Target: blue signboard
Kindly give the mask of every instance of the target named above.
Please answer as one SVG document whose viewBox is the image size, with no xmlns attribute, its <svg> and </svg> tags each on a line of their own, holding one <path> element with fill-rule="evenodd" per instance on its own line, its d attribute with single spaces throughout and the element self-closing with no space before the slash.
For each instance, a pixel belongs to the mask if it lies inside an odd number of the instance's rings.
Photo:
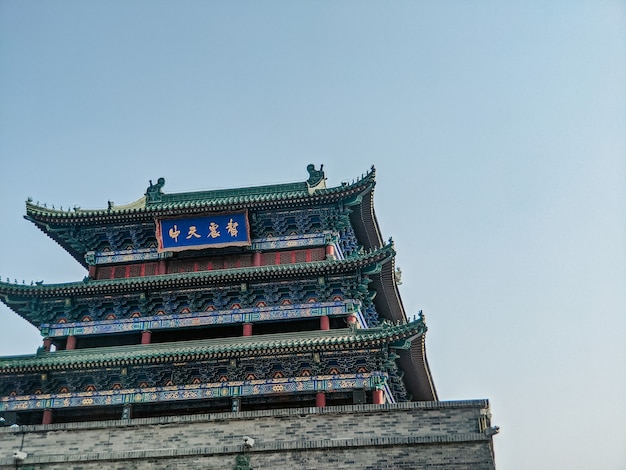
<svg viewBox="0 0 626 470">
<path fill-rule="evenodd" d="M 251 244 L 249 227 L 246 211 L 236 213 L 221 213 L 205 216 L 181 218 L 161 219 L 156 219 L 156 233 L 160 251 L 179 251 L 192 249 L 215 248 L 229 246 L 247 246 Z"/>
</svg>

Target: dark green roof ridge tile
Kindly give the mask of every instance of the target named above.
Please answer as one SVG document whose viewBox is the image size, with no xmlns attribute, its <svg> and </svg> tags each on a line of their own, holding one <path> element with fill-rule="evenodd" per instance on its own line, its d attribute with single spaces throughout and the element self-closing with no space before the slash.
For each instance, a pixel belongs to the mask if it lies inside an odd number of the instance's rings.
<svg viewBox="0 0 626 470">
<path fill-rule="evenodd" d="M 193 208 L 223 210 L 229 206 L 235 206 L 242 209 L 251 203 L 275 203 L 280 201 L 305 203 L 309 201 L 315 201 L 325 197 L 346 193 L 375 184 L 375 169 L 373 168 L 363 176 L 352 183 L 343 183 L 339 186 L 321 189 L 317 189 L 313 194 L 309 194 L 306 183 L 290 183 L 242 188 L 163 194 L 160 202 L 150 203 L 143 197 L 131 204 L 103 209 L 79 209 L 63 210 L 51 208 L 33 203 L 31 199 L 26 201 L 26 218 L 34 222 L 38 219 L 71 220 L 76 220 L 94 217 L 106 217 L 125 216 L 134 214 L 148 216 L 153 216 L 159 213 L 179 209 L 189 209 Z"/>
</svg>

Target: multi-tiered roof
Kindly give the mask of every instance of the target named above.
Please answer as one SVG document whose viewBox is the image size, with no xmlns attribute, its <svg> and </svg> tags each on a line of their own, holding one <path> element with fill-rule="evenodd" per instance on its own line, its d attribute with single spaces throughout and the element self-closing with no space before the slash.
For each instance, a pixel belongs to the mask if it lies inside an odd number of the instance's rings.
<svg viewBox="0 0 626 470">
<path fill-rule="evenodd" d="M 144 196 L 135 203 L 98 210 L 56 210 L 27 202 L 25 216 L 89 270 L 84 280 L 75 283 L 22 285 L 0 282 L 0 300 L 40 330 L 45 343 L 36 355 L 0 358 L 0 412 L 18 412 L 26 423 L 37 421 L 41 412 L 53 410 L 59 420 L 87 419 L 89 413 L 114 418 L 123 405 L 133 405 L 135 415 L 190 412 L 208 409 L 306 405 L 322 393 L 331 403 L 346 404 L 360 397 L 372 401 L 372 393 L 383 394 L 386 401 L 431 400 L 437 399 L 425 355 L 423 318 L 409 322 L 398 292 L 392 243 L 383 241 L 373 208 L 374 168 L 357 181 L 326 189 L 324 174 L 309 164 L 307 182 L 246 188 L 172 194 L 163 193 L 164 178 L 149 186 Z"/>
</svg>

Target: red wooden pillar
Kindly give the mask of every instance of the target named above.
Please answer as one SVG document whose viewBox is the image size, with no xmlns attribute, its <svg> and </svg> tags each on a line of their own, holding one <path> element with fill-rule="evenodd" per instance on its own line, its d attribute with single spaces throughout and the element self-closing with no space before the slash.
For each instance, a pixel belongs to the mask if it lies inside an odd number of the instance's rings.
<svg viewBox="0 0 626 470">
<path fill-rule="evenodd" d="M 142 332 L 141 343 L 142 344 L 150 344 L 151 340 L 151 331 L 147 330 L 146 330 Z"/>
<path fill-rule="evenodd" d="M 244 323 L 243 326 L 243 336 L 252 336 L 252 324 L 250 323 Z"/>
<path fill-rule="evenodd" d="M 325 315 L 320 317 L 320 329 L 323 330 L 329 330 L 330 328 L 329 317 Z"/>
<path fill-rule="evenodd" d="M 53 420 L 53 416 L 52 411 L 51 409 L 45 409 L 43 413 L 42 424 L 46 425 L 47 424 L 52 424 Z"/>
<path fill-rule="evenodd" d="M 326 405 L 326 399 L 325 392 L 321 391 L 316 393 L 316 407 L 325 407 Z"/>
<path fill-rule="evenodd" d="M 261 252 L 259 251 L 255 251 L 253 255 L 253 266 L 261 266 L 262 260 Z"/>
<path fill-rule="evenodd" d="M 329 259 L 335 259 L 335 250 L 334 245 L 330 244 L 328 245 L 326 245 L 326 258 Z"/>
<path fill-rule="evenodd" d="M 89 265 L 88 276 L 92 279 L 96 279 L 96 265 Z"/>
<path fill-rule="evenodd" d="M 383 390 L 381 389 L 375 389 L 373 392 L 373 398 L 374 404 L 384 404 L 384 397 Z"/>
<path fill-rule="evenodd" d="M 159 261 L 158 266 L 158 270 L 157 274 L 167 274 L 167 268 L 166 261 L 163 259 Z"/>
<path fill-rule="evenodd" d="M 67 337 L 66 350 L 72 350 L 76 349 L 76 337 L 73 335 L 71 335 Z"/>
<path fill-rule="evenodd" d="M 47 337 L 43 339 L 43 347 L 46 352 L 50 352 L 51 348 L 52 342 L 50 338 Z"/>
</svg>

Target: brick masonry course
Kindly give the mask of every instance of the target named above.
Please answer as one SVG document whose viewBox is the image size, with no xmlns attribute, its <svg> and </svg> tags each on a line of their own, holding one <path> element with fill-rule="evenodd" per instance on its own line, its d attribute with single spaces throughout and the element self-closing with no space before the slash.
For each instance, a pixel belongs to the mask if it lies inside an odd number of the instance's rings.
<svg viewBox="0 0 626 470">
<path fill-rule="evenodd" d="M 478 469 L 495 469 L 492 439 L 481 427 L 481 417 L 490 412 L 488 400 L 442 402 L 420 402 L 380 405 L 365 405 L 256 411 L 94 422 L 23 426 L 16 432 L 7 428 L 0 428 L 0 469 L 12 469 L 17 466 L 12 454 L 20 448 L 29 455 L 18 467 L 24 469 L 170 469 L 232 469 L 235 465 L 235 457 L 245 452 L 253 469 L 281 468 L 287 465 L 294 469 Z M 243 436 L 255 438 L 253 448 L 244 448 Z"/>
</svg>

